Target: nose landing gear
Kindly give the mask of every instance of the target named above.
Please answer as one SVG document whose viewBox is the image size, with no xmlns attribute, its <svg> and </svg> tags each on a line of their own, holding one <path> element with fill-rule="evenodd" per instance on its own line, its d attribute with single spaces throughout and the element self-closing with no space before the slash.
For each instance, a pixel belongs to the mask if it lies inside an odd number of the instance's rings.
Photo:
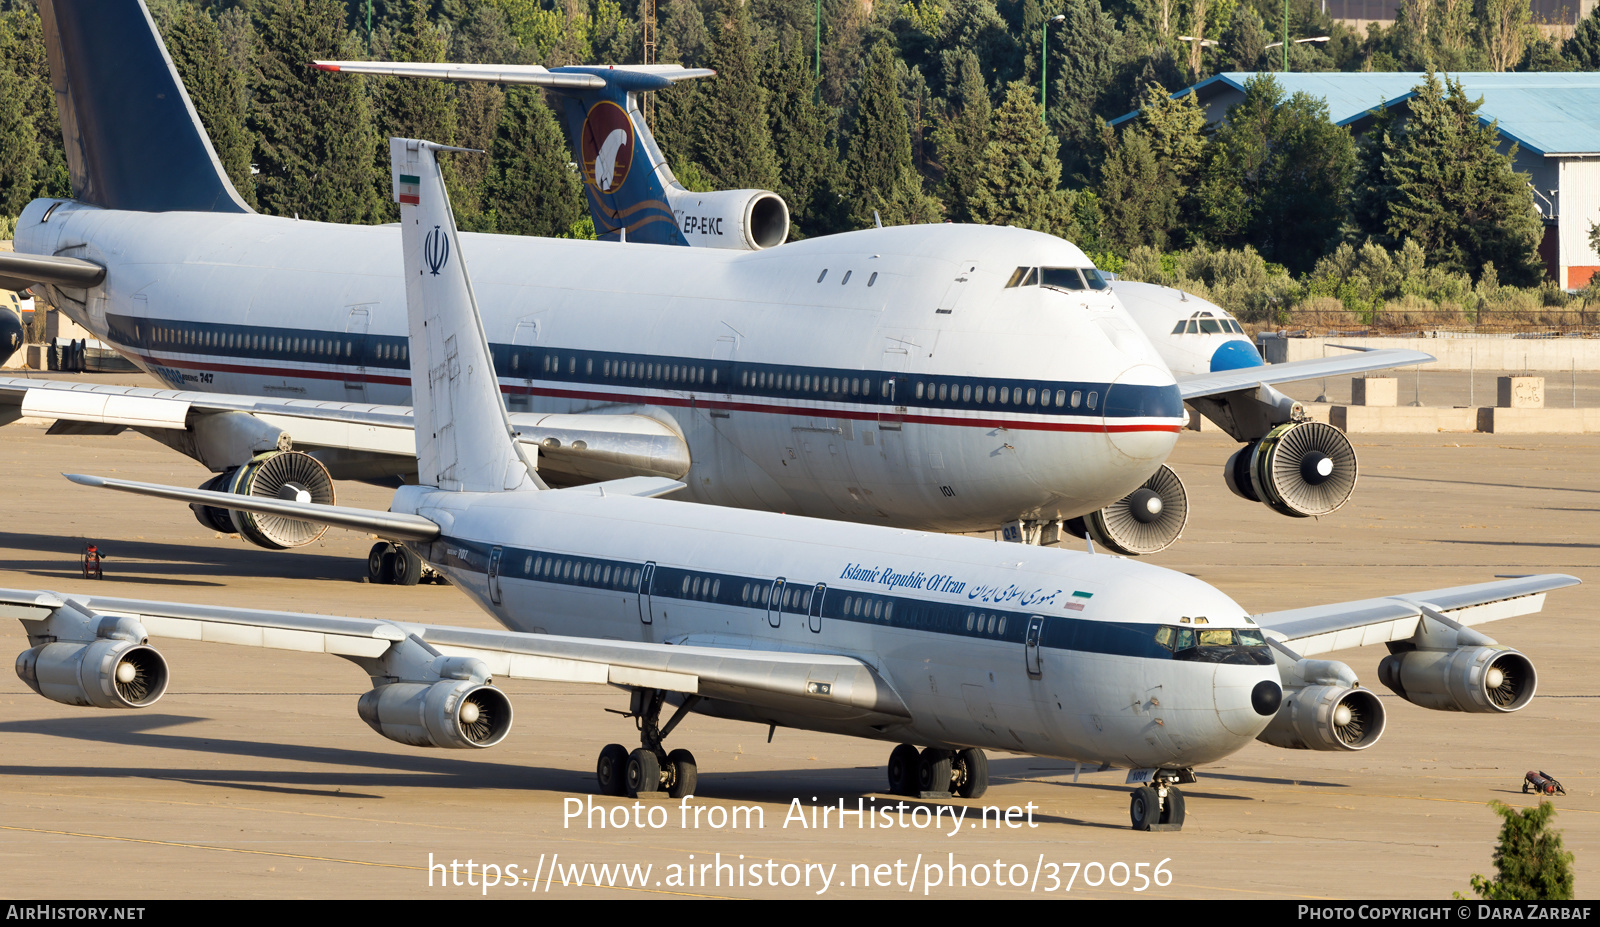
<svg viewBox="0 0 1600 927">
<path fill-rule="evenodd" d="M 1178 831 L 1182 829 L 1186 814 L 1184 796 L 1177 786 L 1178 782 L 1184 781 L 1178 771 L 1162 770 L 1157 772 L 1150 784 L 1140 786 L 1132 791 L 1130 802 L 1130 816 L 1132 829 L 1138 831 Z M 1193 781 L 1192 774 L 1187 781 Z"/>
<path fill-rule="evenodd" d="M 664 740 L 700 699 L 698 695 L 688 695 L 662 728 L 659 723 L 666 696 L 664 689 L 634 690 L 630 713 L 637 721 L 640 733 L 641 747 L 630 752 L 621 744 L 609 744 L 600 752 L 596 772 L 600 793 L 633 798 L 664 793 L 671 798 L 681 798 L 694 794 L 698 776 L 697 763 L 692 753 L 684 748 L 665 752 Z"/>
</svg>

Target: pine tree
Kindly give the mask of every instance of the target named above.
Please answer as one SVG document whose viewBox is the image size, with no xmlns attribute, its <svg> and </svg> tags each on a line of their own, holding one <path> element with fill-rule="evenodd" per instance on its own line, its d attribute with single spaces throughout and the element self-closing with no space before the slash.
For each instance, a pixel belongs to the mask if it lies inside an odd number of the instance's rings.
<svg viewBox="0 0 1600 927">
<path fill-rule="evenodd" d="M 16 217 L 36 193 L 36 173 L 41 160 L 40 144 L 28 108 L 28 86 L 30 74 L 13 66 L 18 59 L 18 38 L 11 28 L 11 21 L 20 14 L 12 13 L 0 25 L 0 218 Z"/>
<path fill-rule="evenodd" d="M 805 45 L 795 41 L 769 76 L 772 142 L 780 160 L 780 179 L 776 191 L 787 201 L 798 238 L 833 232 L 841 221 L 836 190 L 840 168 L 836 144 L 830 134 L 831 114 L 820 102 L 813 61 L 807 56 Z"/>
<path fill-rule="evenodd" d="M 942 119 L 935 135 L 935 143 L 944 171 L 942 196 L 949 218 L 956 222 L 971 222 L 970 202 L 976 181 L 976 167 L 987 148 L 991 137 L 991 112 L 988 89 L 984 84 L 977 57 L 968 49 L 951 57 L 953 74 L 950 110 Z"/>
<path fill-rule="evenodd" d="M 1252 71 L 1258 68 L 1265 53 L 1265 46 L 1272 42 L 1262 18 L 1253 7 L 1246 3 L 1241 3 L 1235 6 L 1230 22 L 1221 39 L 1222 52 L 1231 70 Z"/>
<path fill-rule="evenodd" d="M 1126 128 L 1120 135 L 1101 122 L 1102 144 L 1106 154 L 1100 166 L 1098 182 L 1095 189 L 1102 217 L 1100 225 L 1104 245 L 1117 253 L 1125 255 L 1135 247 L 1146 246 L 1162 251 L 1169 247 L 1171 235 L 1178 221 L 1181 191 L 1160 168 L 1146 133 L 1137 127 Z"/>
<path fill-rule="evenodd" d="M 1345 213 L 1344 198 L 1355 167 L 1354 146 L 1347 130 L 1330 123 L 1325 102 L 1301 92 L 1285 99 L 1279 85 L 1270 74 L 1261 74 L 1247 82 L 1244 97 L 1230 112 L 1207 148 L 1197 198 L 1203 236 L 1216 243 L 1233 247 L 1252 246 L 1267 260 L 1281 263 L 1294 272 L 1307 272 L 1336 239 Z"/>
<path fill-rule="evenodd" d="M 906 114 L 899 90 L 893 48 L 884 41 L 873 48 L 868 57 L 867 68 L 859 83 L 856 118 L 850 138 L 844 178 L 850 200 L 851 223 L 859 228 L 873 225 L 875 210 L 885 225 L 936 221 L 938 206 L 922 192 L 921 179 L 913 167 Z"/>
<path fill-rule="evenodd" d="M 774 189 L 779 183 L 778 159 L 774 150 L 767 108 L 767 92 L 763 87 L 752 44 L 751 27 L 743 4 L 736 0 L 728 0 L 719 9 L 712 32 L 711 65 L 718 73 L 705 90 L 704 108 L 700 116 L 697 162 L 713 181 L 724 188 Z"/>
<path fill-rule="evenodd" d="M 255 139 L 245 124 L 246 91 L 243 74 L 231 66 L 221 32 L 209 13 L 195 6 L 183 4 L 175 8 L 166 26 L 163 38 L 193 105 L 234 188 L 247 203 L 254 207 L 256 200 L 251 165 Z"/>
<path fill-rule="evenodd" d="M 571 158 L 564 135 L 550 109 L 543 103 L 537 90 L 514 86 L 507 91 L 491 153 L 493 167 L 485 185 L 485 202 L 493 209 L 493 228 L 500 233 L 554 237 L 563 235 L 587 212 L 577 176 L 566 167 Z"/>
<path fill-rule="evenodd" d="M 255 97 L 250 126 L 257 138 L 257 198 L 264 213 L 343 223 L 372 222 L 381 217 L 376 156 L 380 141 L 372 126 L 368 100 L 362 79 L 318 70 L 309 65 L 312 60 L 360 56 L 360 48 L 345 43 L 344 8 L 335 0 L 259 0 L 254 10 L 258 36 L 252 85 Z M 387 166 L 381 180 L 387 186 Z"/>
<path fill-rule="evenodd" d="M 1571 38 L 1567 40 L 1562 49 L 1563 54 L 1572 64 L 1575 70 L 1590 71 L 1600 70 L 1600 5 L 1598 5 L 1578 25 Z"/>
<path fill-rule="evenodd" d="M 456 144 L 456 114 L 451 86 L 444 81 L 403 78 L 368 78 L 368 89 L 373 101 L 374 121 L 380 138 L 398 137 L 423 139 L 446 145 Z M 401 18 L 393 30 L 388 56 L 393 61 L 444 62 L 447 48 L 445 37 L 430 23 L 426 5 L 420 0 L 408 0 L 400 10 Z M 466 216 L 469 227 L 477 225 L 476 185 L 464 182 L 460 172 L 461 158 L 440 159 L 454 205 Z M 374 175 L 384 215 L 389 222 L 398 219 L 398 207 L 389 196 L 390 157 L 387 144 L 377 146 Z"/>
<path fill-rule="evenodd" d="M 41 20 L 33 4 L 25 4 L 0 17 L 0 66 L 8 67 L 18 80 L 14 87 L 24 107 L 25 118 L 31 122 L 39 150 L 38 158 L 33 161 L 30 197 L 67 197 L 72 195 L 55 97 L 51 84 Z"/>
<path fill-rule="evenodd" d="M 1119 114 L 1106 112 L 1102 104 L 1122 65 L 1122 35 L 1113 17 L 1101 8 L 1100 0 L 1068 0 L 1063 13 L 1066 19 L 1052 30 L 1050 65 L 1050 95 L 1046 102 L 1050 125 L 1063 144 L 1062 160 L 1068 177 L 1086 172 L 1096 136 L 1095 116 L 1110 118 Z"/>
<path fill-rule="evenodd" d="M 1389 233 L 1390 205 L 1395 198 L 1396 190 L 1388 168 L 1388 155 L 1397 148 L 1399 127 L 1395 111 L 1385 108 L 1376 111 L 1373 121 L 1357 147 L 1357 166 L 1351 187 L 1349 210 L 1352 236 L 1357 242 L 1369 240 L 1385 248 L 1392 249 L 1398 244 Z"/>
<path fill-rule="evenodd" d="M 1547 825 L 1556 812 L 1552 802 L 1544 799 L 1537 808 L 1518 810 L 1498 801 L 1491 802 L 1490 807 L 1504 819 L 1493 858 L 1498 872 L 1494 881 L 1476 874 L 1471 877 L 1471 888 L 1481 899 L 1499 901 L 1545 900 L 1569 900 L 1574 898 L 1573 854 L 1565 850 L 1560 834 L 1549 830 Z"/>
<path fill-rule="evenodd" d="M 1434 263 L 1454 273 L 1478 274 L 1486 261 L 1494 263 L 1502 280 L 1515 285 L 1533 285 L 1544 272 L 1536 251 L 1542 229 L 1526 176 L 1514 171 L 1515 144 L 1506 155 L 1500 152 L 1497 125 L 1482 126 L 1476 114 L 1481 101 L 1469 101 L 1459 82 L 1448 79 L 1442 87 L 1436 74 L 1430 73 L 1409 102 L 1410 115 L 1395 148 L 1386 158 L 1385 169 L 1394 186 L 1387 229 L 1392 241 L 1415 238 Z"/>
<path fill-rule="evenodd" d="M 993 114 L 993 138 L 975 168 L 970 205 L 972 219 L 977 223 L 1014 226 L 1071 237 L 1071 196 L 1060 188 L 1061 165 L 1057 156 L 1058 142 L 1044 127 L 1041 112 L 1029 86 L 1018 82 L 1010 84 L 1004 104 Z"/>
</svg>

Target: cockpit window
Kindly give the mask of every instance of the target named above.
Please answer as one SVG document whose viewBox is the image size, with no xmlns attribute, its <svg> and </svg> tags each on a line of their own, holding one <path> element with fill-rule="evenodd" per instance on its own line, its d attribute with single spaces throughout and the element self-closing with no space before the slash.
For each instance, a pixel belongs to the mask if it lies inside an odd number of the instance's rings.
<svg viewBox="0 0 1600 927">
<path fill-rule="evenodd" d="M 1108 288 L 1109 284 L 1096 268 L 1082 268 L 1082 273 L 1090 288 L 1096 290 L 1102 290 Z"/>
<path fill-rule="evenodd" d="M 1040 268 L 1040 285 L 1073 291 L 1082 290 L 1086 288 L 1081 276 L 1076 268 Z"/>
<path fill-rule="evenodd" d="M 1182 661 L 1251 665 L 1270 665 L 1273 660 L 1262 633 L 1257 629 L 1194 628 L 1163 626 L 1156 629 L 1154 639 L 1158 645 L 1174 654 L 1173 658 Z"/>
</svg>

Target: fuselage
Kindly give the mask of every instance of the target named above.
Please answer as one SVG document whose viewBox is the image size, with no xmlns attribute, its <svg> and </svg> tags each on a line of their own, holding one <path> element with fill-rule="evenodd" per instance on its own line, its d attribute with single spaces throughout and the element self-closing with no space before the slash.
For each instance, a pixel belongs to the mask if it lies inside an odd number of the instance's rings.
<svg viewBox="0 0 1600 927">
<path fill-rule="evenodd" d="M 393 511 L 420 514 L 441 524 L 445 536 L 415 548 L 505 626 L 518 631 L 619 640 L 851 655 L 873 667 L 910 709 L 911 721 L 885 726 L 880 718 L 821 717 L 714 703 L 697 710 L 748 720 L 893 741 L 987 748 L 1144 768 L 1181 768 L 1215 761 L 1249 743 L 1269 721 L 1251 707 L 1252 688 L 1280 678 L 1259 631 L 1240 607 L 1217 589 L 1183 574 L 1122 558 L 750 511 L 717 511 L 672 501 L 578 491 L 472 494 L 406 486 L 397 493 Z"/>
<path fill-rule="evenodd" d="M 1264 365 L 1264 361 L 1236 318 L 1220 306 L 1178 289 L 1142 282 L 1118 281 L 1115 285 L 1117 296 L 1175 376 L 1196 375 Z"/>
<path fill-rule="evenodd" d="M 693 460 L 686 496 L 700 502 L 943 531 L 983 529 L 1017 518 L 1067 518 L 1108 505 L 1139 486 L 1170 453 L 1184 415 L 1172 375 L 1112 292 L 1009 285 L 1020 266 L 1093 267 L 1080 250 L 1059 238 L 1017 229 L 945 225 L 868 230 L 803 241 L 756 253 L 487 235 L 463 235 L 502 389 L 511 412 L 640 413 L 661 419 L 683 434 Z M 410 401 L 403 290 L 396 228 L 347 226 L 252 215 L 117 212 L 71 203 L 32 202 L 17 226 L 17 250 L 85 258 L 107 266 L 106 283 L 76 303 L 71 292 L 53 293 L 65 311 L 174 389 L 404 405 Z"/>
</svg>

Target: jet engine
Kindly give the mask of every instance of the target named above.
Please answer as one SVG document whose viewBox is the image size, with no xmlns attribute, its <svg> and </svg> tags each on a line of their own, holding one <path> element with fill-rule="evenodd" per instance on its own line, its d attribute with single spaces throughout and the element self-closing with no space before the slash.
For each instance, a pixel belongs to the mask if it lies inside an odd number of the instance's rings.
<svg viewBox="0 0 1600 927">
<path fill-rule="evenodd" d="M 1246 445 L 1230 457 L 1224 469 L 1227 486 L 1234 494 L 1250 501 L 1263 503 L 1276 512 L 1295 517 L 1330 515 L 1348 500 L 1356 483 L 1358 472 L 1356 456 L 1350 441 L 1342 432 L 1328 424 L 1312 421 L 1281 423 L 1261 438 Z"/>
<path fill-rule="evenodd" d="M 1329 751 L 1354 751 L 1366 749 L 1378 741 L 1385 727 L 1385 714 L 1381 702 L 1371 690 L 1331 685 L 1315 685 L 1286 691 L 1280 708 L 1257 739 L 1277 747 Z"/>
<path fill-rule="evenodd" d="M 790 216 L 786 202 L 774 192 L 759 190 L 737 190 L 700 193 L 674 190 L 670 195 L 671 207 L 680 230 L 691 246 L 746 250 L 762 250 L 783 244 L 789 238 Z"/>
<path fill-rule="evenodd" d="M 58 641 L 42 644 L 20 654 L 16 663 L 16 674 L 35 692 L 54 701 L 70 705 L 104 708 L 145 708 L 159 700 L 167 687 L 169 674 L 166 662 L 159 652 L 144 644 L 122 639 L 101 639 L 89 643 Z"/>
<path fill-rule="evenodd" d="M 1409 702 L 1429 709 L 1481 713 L 1517 711 L 1528 704 L 1535 694 L 1537 675 L 1531 660 L 1516 650 L 1502 647 L 1470 646 L 1448 651 L 1415 650 L 1393 653 L 1381 661 L 1378 668 L 1379 678 L 1384 685 Z"/>
<path fill-rule="evenodd" d="M 1170 467 L 1163 465 L 1141 487 L 1110 506 L 1066 521 L 1063 526 L 1067 532 L 1077 537 L 1090 539 L 1113 552 L 1135 556 L 1162 551 L 1178 539 L 1186 523 L 1188 508 L 1187 496 L 1180 478 Z"/>
<path fill-rule="evenodd" d="M 0 364 L 7 362 L 16 351 L 21 348 L 24 338 L 24 330 L 22 322 L 19 316 L 7 308 L 0 308 Z"/>
<path fill-rule="evenodd" d="M 503 740 L 511 728 L 512 710 L 508 698 L 497 688 L 468 679 L 445 679 L 432 684 L 399 682 L 379 686 L 360 697 L 357 708 L 360 717 L 376 731 L 390 740 L 418 747 L 465 748 L 488 748 Z"/>
<path fill-rule="evenodd" d="M 320 461 L 300 451 L 270 451 L 256 456 L 248 464 L 226 470 L 199 487 L 205 490 L 332 505 L 335 501 L 334 485 L 328 470 Z M 326 526 L 281 516 L 252 513 L 197 504 L 190 505 L 201 525 L 225 533 L 238 533 L 256 546 L 276 550 L 304 546 L 317 540 L 326 532 Z"/>
</svg>

